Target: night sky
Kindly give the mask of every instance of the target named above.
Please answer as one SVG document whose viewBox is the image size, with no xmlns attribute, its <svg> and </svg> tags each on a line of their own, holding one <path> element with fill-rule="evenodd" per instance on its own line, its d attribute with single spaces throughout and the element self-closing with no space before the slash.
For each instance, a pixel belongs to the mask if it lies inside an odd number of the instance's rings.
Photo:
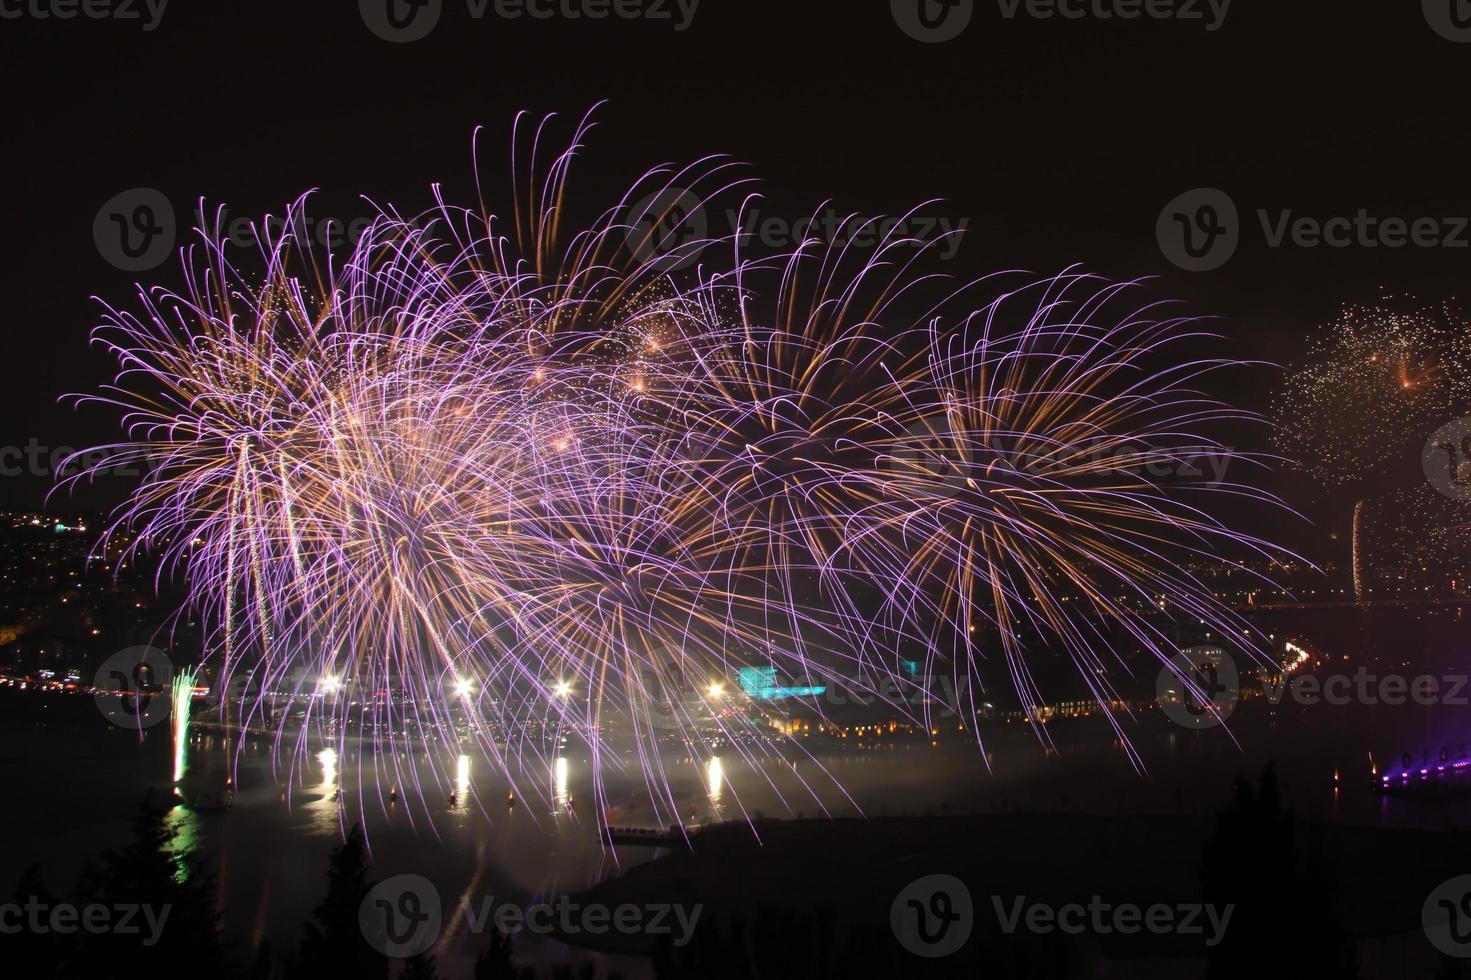
<svg viewBox="0 0 1471 980">
<path fill-rule="evenodd" d="M 831 197 L 839 210 L 890 215 L 924 199 L 944 198 L 929 210 L 971 229 L 947 272 L 970 277 L 1010 267 L 1050 273 L 1076 262 L 1109 277 L 1159 276 L 1150 296 L 1183 299 L 1191 312 L 1218 316 L 1238 355 L 1287 362 L 1301 356 L 1309 331 L 1345 301 L 1372 298 L 1381 286 L 1438 299 L 1460 291 L 1471 248 L 1454 248 L 1269 248 L 1255 212 L 1417 218 L 1471 215 L 1464 102 L 1471 48 L 1436 36 L 1418 3 L 1236 2 L 1215 32 L 1202 21 L 1005 20 L 996 2 L 978 2 L 970 25 L 955 41 L 925 45 L 903 34 L 885 2 L 807 4 L 701 0 L 687 31 L 666 20 L 542 21 L 470 17 L 464 0 L 449 0 L 437 29 L 417 43 L 390 44 L 370 33 L 354 2 L 171 2 L 154 31 L 136 21 L 0 18 L 0 73 L 6 78 L 4 184 L 9 233 L 3 237 L 9 364 L 0 410 L 4 445 L 86 445 L 111 434 L 104 414 L 58 404 L 60 394 L 93 389 L 113 373 L 108 358 L 86 344 L 99 296 L 126 303 L 134 280 L 179 285 L 176 260 L 137 275 L 112 268 L 94 245 L 93 222 L 105 201 L 133 187 L 158 188 L 183 222 L 201 195 L 242 217 L 273 211 L 311 187 L 321 191 L 312 213 L 349 221 L 372 213 L 360 195 L 414 212 L 430 204 L 429 183 L 442 181 L 452 201 L 472 201 L 470 133 L 482 123 L 482 170 L 491 204 L 504 202 L 510 124 L 517 109 L 575 117 L 606 98 L 572 191 L 599 209 L 649 166 L 722 151 L 748 163 L 769 196 L 764 212 L 799 217 Z M 1198 274 L 1179 270 L 1162 256 L 1154 229 L 1163 206 L 1183 190 L 1224 188 L 1242 213 L 1241 247 L 1223 268 Z M 47 481 L 27 476 L 0 478 L 0 505 L 37 505 Z M 1230 399 L 1262 409 L 1274 377 L 1265 371 Z"/>
</svg>

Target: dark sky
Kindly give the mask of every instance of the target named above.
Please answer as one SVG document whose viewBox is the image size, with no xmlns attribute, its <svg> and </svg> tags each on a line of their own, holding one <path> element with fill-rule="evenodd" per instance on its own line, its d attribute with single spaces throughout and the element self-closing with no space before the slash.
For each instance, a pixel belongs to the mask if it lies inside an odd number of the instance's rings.
<svg viewBox="0 0 1471 980">
<path fill-rule="evenodd" d="M 0 18 L 0 75 L 5 80 L 3 182 L 9 231 L 2 239 L 8 357 L 0 445 L 79 446 L 107 435 L 97 416 L 57 404 L 59 394 L 94 388 L 112 369 L 85 339 L 97 319 L 93 294 L 125 301 L 135 276 L 111 267 L 93 242 L 93 221 L 104 201 L 133 187 L 158 188 L 183 218 L 201 194 L 243 216 L 274 210 L 309 187 L 322 190 L 316 212 L 350 219 L 369 213 L 358 194 L 419 210 L 438 179 L 456 200 L 470 200 L 470 130 L 484 123 L 485 176 L 496 198 L 513 112 L 578 114 L 598 100 L 609 99 L 573 187 L 600 205 L 647 166 L 722 150 L 750 163 L 771 196 L 770 213 L 799 215 L 831 196 L 843 210 L 884 215 L 931 196 L 947 199 L 934 212 L 970 222 L 956 271 L 972 276 L 1007 267 L 1051 272 L 1076 261 L 1113 278 L 1159 275 L 1158 296 L 1184 298 L 1195 313 L 1219 315 L 1239 354 L 1286 362 L 1300 355 L 1307 332 L 1345 300 L 1368 298 L 1381 286 L 1439 297 L 1460 289 L 1471 248 L 1268 248 L 1255 212 L 1445 218 L 1469 213 L 1466 99 L 1471 47 L 1438 37 L 1418 3 L 1237 0 L 1215 32 L 1201 21 L 1004 18 L 997 0 L 978 0 L 966 31 L 944 44 L 922 44 L 902 32 L 885 0 L 821 3 L 701 0 L 687 31 L 654 19 L 587 21 L 472 18 L 465 0 L 447 0 L 438 28 L 417 43 L 390 44 L 372 34 L 352 0 L 171 0 L 155 30 L 124 20 Z M 1162 207 L 1180 192 L 1208 185 L 1226 190 L 1241 211 L 1241 247 L 1216 271 L 1185 273 L 1162 257 L 1154 229 Z M 0 504 L 39 502 L 44 479 L 0 477 Z M 177 285 L 173 259 L 141 279 Z M 1260 406 L 1269 377 L 1238 397 Z"/>
</svg>

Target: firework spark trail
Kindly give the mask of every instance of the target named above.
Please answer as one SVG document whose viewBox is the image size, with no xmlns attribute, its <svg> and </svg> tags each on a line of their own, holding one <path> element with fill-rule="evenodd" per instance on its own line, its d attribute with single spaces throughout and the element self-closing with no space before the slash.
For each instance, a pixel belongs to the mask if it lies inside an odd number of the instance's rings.
<svg viewBox="0 0 1471 980">
<path fill-rule="evenodd" d="M 177 786 L 183 779 L 186 774 L 189 730 L 193 698 L 196 686 L 197 672 L 192 670 L 185 670 L 176 675 L 173 680 L 172 701 L 172 715 L 174 748 L 173 765 L 173 783 Z"/>
<path fill-rule="evenodd" d="M 1257 652 L 1253 632 L 1180 563 L 1225 549 L 1275 556 L 1275 548 L 1216 521 L 1196 502 L 1227 494 L 1270 500 L 1245 484 L 1166 483 L 1149 475 L 1207 450 L 1244 461 L 1205 432 L 1247 417 L 1196 388 L 1236 362 L 1177 357 L 1201 332 L 1152 308 L 1116 310 L 1131 288 L 1070 271 L 973 303 L 1000 278 L 957 285 L 915 270 L 934 245 L 883 233 L 872 251 L 805 240 L 788 254 L 749 256 L 737 235 L 698 238 L 669 229 L 649 197 L 696 186 L 707 201 L 746 191 L 734 164 L 720 156 L 653 170 L 563 247 L 567 170 L 589 127 L 586 119 L 536 184 L 545 122 L 511 166 L 519 181 L 507 232 L 489 210 L 446 204 L 417 219 L 383 211 L 340 261 L 315 257 L 291 235 L 306 199 L 261 235 L 260 276 L 246 276 L 228 261 L 218 228 L 187 254 L 185 292 L 139 291 L 139 314 L 110 308 L 96 335 L 123 367 L 116 384 L 89 398 L 118 411 L 127 435 L 94 468 L 146 461 L 144 482 L 108 530 L 136 532 L 123 555 L 148 547 L 186 578 L 224 689 L 242 689 L 241 725 L 259 725 L 282 693 L 308 699 L 308 725 L 276 729 L 277 755 L 290 766 L 310 757 L 309 734 L 345 751 L 350 731 L 367 738 L 376 784 L 428 794 L 391 745 L 407 736 L 459 754 L 462 737 L 476 741 L 515 787 L 522 769 L 550 772 L 565 737 L 590 751 L 600 820 L 609 772 L 635 768 L 660 819 L 680 819 L 660 733 L 709 757 L 708 734 L 720 730 L 748 764 L 806 749 L 770 743 L 764 723 L 703 698 L 743 668 L 773 667 L 800 684 L 862 687 L 929 727 L 937 711 L 956 711 L 973 734 L 985 639 L 995 640 L 1024 707 L 1043 703 L 1028 653 L 1043 644 L 1066 652 L 1101 702 L 1115 694 L 1106 670 L 1125 667 L 1111 629 L 1163 661 L 1177 652 L 1166 628 L 1140 613 L 1158 601 Z M 817 765 L 800 782 L 819 806 L 841 787 Z M 555 804 L 544 779 L 515 789 Z M 668 243 L 699 263 L 671 271 Z M 631 737 L 631 763 L 610 744 Z"/>
</svg>

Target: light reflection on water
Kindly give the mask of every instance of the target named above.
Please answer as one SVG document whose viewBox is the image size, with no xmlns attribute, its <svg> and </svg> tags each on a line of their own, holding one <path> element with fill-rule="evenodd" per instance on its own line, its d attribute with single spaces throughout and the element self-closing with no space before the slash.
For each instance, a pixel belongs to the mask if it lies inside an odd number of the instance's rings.
<svg viewBox="0 0 1471 980">
<path fill-rule="evenodd" d="M 724 770 L 721 760 L 717 755 L 710 759 L 706 769 L 707 794 L 713 807 L 719 809 L 724 787 Z"/>
<path fill-rule="evenodd" d="M 360 821 L 368 832 L 375 880 L 401 873 L 424 874 L 440 887 L 449 923 L 461 921 L 460 898 L 492 895 L 514 901 L 572 891 L 651 856 L 651 852 L 621 848 L 610 854 L 599 845 L 592 801 L 598 799 L 613 825 L 663 826 L 671 807 L 692 824 L 754 817 L 884 815 L 1011 810 L 1105 813 L 1215 812 L 1227 800 L 1232 779 L 1275 761 L 1290 802 L 1300 815 L 1373 825 L 1434 829 L 1471 820 L 1471 800 L 1442 805 L 1375 796 L 1368 791 L 1366 750 L 1385 758 L 1471 736 L 1464 708 L 1338 709 L 1270 704 L 1259 698 L 1242 705 L 1226 731 L 1186 732 L 1149 715 L 1129 730 L 1149 769 L 1137 776 L 1111 730 L 1098 718 L 1048 726 L 1061 751 L 1046 754 L 1023 726 L 1001 726 L 981 731 L 992 770 L 968 740 L 881 743 L 864 750 L 808 742 L 813 759 L 763 757 L 726 746 L 667 746 L 658 764 L 670 781 L 670 795 L 655 806 L 633 749 L 613 753 L 601 798 L 594 790 L 592 761 L 572 747 L 528 759 L 514 801 L 500 763 L 468 748 L 429 754 L 420 746 L 394 748 L 405 768 L 386 767 L 359 746 L 312 746 L 290 778 L 276 766 L 271 738 L 247 738 L 240 748 L 236 807 L 226 814 L 171 810 L 180 848 L 201 850 L 217 868 L 226 929 L 253 945 L 267 939 L 278 950 L 291 949 L 325 890 L 327 855 L 347 828 Z M 176 746 L 163 725 L 140 743 L 127 733 L 22 726 L 0 744 L 8 786 L 17 797 L 52 800 L 44 821 L 19 812 L 13 846 L 0 853 L 1 888 L 33 860 L 42 860 L 54 888 L 69 884 L 83 855 L 122 844 L 143 786 L 167 788 Z M 1415 669 L 1466 670 L 1461 633 L 1440 643 L 1444 663 L 1431 663 L 1436 647 L 1395 618 L 1391 638 L 1357 638 L 1358 622 L 1336 614 L 1343 636 L 1321 632 L 1320 646 L 1338 655 L 1335 670 L 1390 670 L 1416 650 Z M 188 745 L 188 776 L 206 788 L 223 785 L 229 746 L 210 729 L 196 727 Z M 416 787 L 392 807 L 385 802 L 390 786 Z M 460 946 L 442 953 L 464 957 Z"/>
<path fill-rule="evenodd" d="M 462 812 L 470 806 L 471 786 L 470 774 L 471 770 L 470 756 L 462 754 L 457 757 L 455 786 L 454 807 Z"/>
<path fill-rule="evenodd" d="M 621 848 L 610 854 L 600 846 L 590 801 L 596 798 L 591 760 L 571 749 L 537 761 L 516 780 L 531 796 L 506 805 L 510 787 L 498 764 L 470 750 L 438 755 L 419 750 L 401 753 L 404 768 L 381 774 L 359 747 L 315 747 L 286 795 L 267 739 L 247 739 L 241 749 L 235 808 L 227 814 L 195 813 L 178 806 L 169 814 L 183 848 L 201 850 L 218 868 L 225 927 L 248 942 L 290 949 L 324 891 L 327 856 L 348 826 L 360 821 L 368 832 L 375 880 L 401 873 L 424 874 L 440 887 L 449 922 L 461 921 L 460 898 L 492 895 L 519 902 L 574 891 L 651 856 L 651 852 Z M 1257 700 L 1232 721 L 1240 747 L 1223 731 L 1184 732 L 1166 725 L 1145 726 L 1136 741 L 1151 767 L 1147 778 L 1135 775 L 1117 742 L 1091 730 L 1088 722 L 1052 726 L 1062 752 L 1046 756 L 1022 728 L 985 733 L 995 770 L 988 773 L 973 743 L 894 742 L 861 752 L 813 747 L 814 759 L 746 758 L 740 752 L 668 748 L 661 762 L 681 819 L 701 823 L 752 816 L 889 815 L 1022 809 L 1097 812 L 1213 812 L 1227 799 L 1231 778 L 1276 760 L 1286 790 L 1303 815 L 1396 826 L 1433 825 L 1471 809 L 1471 802 L 1440 808 L 1371 796 L 1354 773 L 1365 729 L 1352 718 L 1333 726 L 1308 710 L 1268 710 Z M 110 757 L 105 776 L 86 796 L 91 811 L 112 810 L 69 837 L 19 843 L 26 854 L 82 853 L 121 843 L 141 786 L 167 784 L 171 751 Z M 605 771 L 607 818 L 616 825 L 657 826 L 660 812 L 636 768 Z M 202 731 L 191 743 L 190 775 L 205 784 L 223 780 L 229 748 L 218 735 Z M 405 778 L 425 791 L 386 806 L 387 780 Z M 853 797 L 814 792 L 815 774 L 824 770 Z M 467 945 L 447 938 L 444 956 L 464 958 Z M 1335 769 L 1344 773 L 1341 787 L 1331 780 Z"/>
<path fill-rule="evenodd" d="M 175 834 L 170 852 L 177 859 L 198 854 L 204 842 L 200 815 L 181 804 L 173 806 L 168 812 L 165 821 L 166 827 Z M 183 860 L 176 860 L 174 878 L 181 883 L 187 880 L 189 866 Z"/>
<path fill-rule="evenodd" d="M 569 786 L 569 760 L 564 757 L 557 757 L 553 764 L 553 785 L 552 810 L 554 814 L 558 814 L 570 805 L 571 801 Z"/>
</svg>

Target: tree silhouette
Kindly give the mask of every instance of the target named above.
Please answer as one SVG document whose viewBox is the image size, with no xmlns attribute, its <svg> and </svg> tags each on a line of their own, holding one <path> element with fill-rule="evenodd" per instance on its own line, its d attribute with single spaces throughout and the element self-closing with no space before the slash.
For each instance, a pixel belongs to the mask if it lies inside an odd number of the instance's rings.
<svg viewBox="0 0 1471 980">
<path fill-rule="evenodd" d="M 230 972 L 220 934 L 215 882 L 198 855 L 181 850 L 176 844 L 178 829 L 170 823 L 168 811 L 154 803 L 151 794 L 145 796 L 134 818 L 132 840 L 120 850 L 103 852 L 99 859 L 86 862 L 75 889 L 78 906 L 98 904 L 112 908 L 134 905 L 153 910 L 159 925 L 156 933 L 141 913 L 135 920 L 136 932 L 78 933 L 75 964 L 78 975 L 109 975 L 122 960 L 141 973 L 169 974 L 180 962 L 205 975 L 222 976 Z"/>
<path fill-rule="evenodd" d="M 299 956 L 291 971 L 292 975 L 315 980 L 321 976 L 348 975 L 361 978 L 386 977 L 388 973 L 388 959 L 369 945 L 362 933 L 359 918 L 360 906 L 370 888 L 366 844 L 361 827 L 355 824 L 342 844 L 333 850 L 328 862 L 328 888 L 326 896 L 314 911 L 313 921 L 307 922 Z"/>
<path fill-rule="evenodd" d="M 1205 903 L 1235 906 L 1222 941 L 1209 952 L 1208 978 L 1237 980 L 1260 969 L 1260 963 L 1274 963 L 1283 975 L 1301 978 L 1338 978 L 1356 975 L 1351 958 L 1351 948 L 1334 907 L 1335 888 L 1320 863 L 1297 851 L 1294 814 L 1283 805 L 1275 770 L 1269 765 L 1254 787 L 1245 777 L 1236 780 L 1234 800 L 1218 814 L 1217 827 L 1203 847 L 1203 896 Z"/>
<path fill-rule="evenodd" d="M 490 944 L 476 960 L 473 975 L 475 980 L 516 980 L 516 971 L 513 960 L 513 943 L 510 936 L 498 929 L 493 929 L 491 935 Z"/>
<path fill-rule="evenodd" d="M 427 953 L 419 953 L 407 959 L 399 976 L 401 980 L 440 980 L 432 956 Z"/>
</svg>

